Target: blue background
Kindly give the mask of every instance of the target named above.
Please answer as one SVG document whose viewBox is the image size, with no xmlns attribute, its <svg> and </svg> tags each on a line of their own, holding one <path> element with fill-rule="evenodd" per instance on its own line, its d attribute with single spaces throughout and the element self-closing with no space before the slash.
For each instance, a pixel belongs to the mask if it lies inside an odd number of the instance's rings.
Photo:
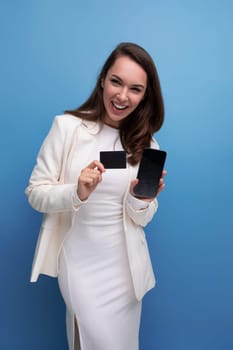
<svg viewBox="0 0 233 350">
<path fill-rule="evenodd" d="M 157 277 L 157 287 L 147 295 L 144 301 L 140 339 L 142 350 L 227 350 L 233 348 L 233 284 L 232 279 L 233 249 L 232 226 L 233 170 L 232 155 L 233 141 L 232 137 L 233 125 L 232 105 L 233 97 L 233 1 L 199 0 L 119 1 L 35 0 L 8 1 L 1 1 L 0 20 L 0 37 L 1 47 L 0 62 L 1 166 L 0 277 L 0 348 L 6 350 L 20 349 L 37 350 L 66 349 L 65 320 L 65 309 L 55 279 L 42 276 L 37 284 L 29 284 L 30 270 L 41 217 L 29 207 L 24 192 L 41 143 L 48 131 L 55 115 L 80 104 L 90 93 L 102 64 L 112 49 L 121 41 L 133 41 L 145 47 L 155 60 L 160 76 L 166 108 L 166 121 L 163 128 L 156 136 L 162 148 L 168 151 L 166 190 L 160 197 L 160 208 L 158 214 L 146 230 L 155 272 Z"/>
</svg>

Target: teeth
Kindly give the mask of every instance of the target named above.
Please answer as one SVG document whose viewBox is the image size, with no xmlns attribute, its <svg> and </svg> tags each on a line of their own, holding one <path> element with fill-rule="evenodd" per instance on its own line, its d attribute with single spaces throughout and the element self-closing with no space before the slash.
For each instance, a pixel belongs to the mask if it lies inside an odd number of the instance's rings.
<svg viewBox="0 0 233 350">
<path fill-rule="evenodd" d="M 127 108 L 127 106 L 121 105 L 119 105 L 115 103 L 113 103 L 114 107 L 116 107 L 118 109 L 123 109 Z"/>
</svg>

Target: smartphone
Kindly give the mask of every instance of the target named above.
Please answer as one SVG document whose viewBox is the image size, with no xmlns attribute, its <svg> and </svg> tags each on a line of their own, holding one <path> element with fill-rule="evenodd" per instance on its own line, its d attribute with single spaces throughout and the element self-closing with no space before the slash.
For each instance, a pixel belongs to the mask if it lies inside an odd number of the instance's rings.
<svg viewBox="0 0 233 350">
<path fill-rule="evenodd" d="M 139 180 L 138 184 L 134 188 L 134 192 L 138 197 L 151 198 L 156 197 L 159 185 L 159 181 L 161 177 L 165 162 L 167 154 L 165 151 L 148 148 L 144 148 L 138 171 L 137 176 Z"/>
</svg>

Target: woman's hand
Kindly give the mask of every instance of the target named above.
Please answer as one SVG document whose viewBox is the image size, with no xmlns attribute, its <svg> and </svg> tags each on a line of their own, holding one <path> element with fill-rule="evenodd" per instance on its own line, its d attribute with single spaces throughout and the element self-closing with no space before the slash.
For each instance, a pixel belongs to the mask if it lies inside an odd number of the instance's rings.
<svg viewBox="0 0 233 350">
<path fill-rule="evenodd" d="M 90 194 L 94 191 L 97 186 L 102 180 L 102 173 L 105 172 L 105 168 L 104 168 L 103 164 L 96 160 L 93 161 L 93 162 L 89 164 L 86 168 L 82 169 L 80 176 L 78 177 L 78 181 L 77 194 L 80 200 L 82 201 L 87 200 Z"/>
<path fill-rule="evenodd" d="M 138 183 L 139 180 L 137 179 L 135 179 L 131 181 L 130 190 L 131 195 L 137 198 L 147 202 L 151 202 L 154 198 L 150 198 L 138 197 L 134 194 L 134 188 Z M 158 190 L 156 196 L 157 196 L 163 191 L 165 187 L 164 178 L 166 176 L 167 172 L 166 170 L 163 170 L 161 178 L 160 178 Z"/>
</svg>

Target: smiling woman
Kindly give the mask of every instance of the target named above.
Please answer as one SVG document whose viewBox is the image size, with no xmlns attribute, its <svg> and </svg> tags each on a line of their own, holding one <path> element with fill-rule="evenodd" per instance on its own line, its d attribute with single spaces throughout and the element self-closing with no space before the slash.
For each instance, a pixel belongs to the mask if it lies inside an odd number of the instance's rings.
<svg viewBox="0 0 233 350">
<path fill-rule="evenodd" d="M 102 82 L 103 94 L 103 100 L 106 112 L 104 119 L 105 123 L 113 127 L 119 128 L 120 122 L 136 109 L 139 104 L 142 100 L 145 94 L 147 83 L 147 77 L 146 73 L 142 67 L 127 56 L 117 58 L 114 64 L 109 70 L 105 78 Z"/>
<path fill-rule="evenodd" d="M 159 148 L 152 136 L 162 125 L 164 116 L 163 103 L 158 77 L 153 61 L 147 52 L 138 45 L 130 43 L 122 43 L 112 53 L 107 60 L 99 76 L 92 94 L 83 105 L 56 118 L 49 133 L 42 146 L 26 192 L 30 203 L 35 209 L 45 214 L 35 256 L 31 280 L 36 281 L 40 273 L 58 277 L 60 289 L 67 307 L 67 328 L 69 349 L 94 350 L 138 350 L 138 340 L 141 311 L 141 301 L 145 293 L 155 285 L 155 280 L 143 228 L 153 217 L 158 207 L 157 196 L 164 188 L 163 173 L 156 196 L 152 198 L 138 199 L 133 191 L 138 181 L 136 177 L 142 152 L 145 147 Z M 112 157 L 118 150 L 125 160 L 124 166 L 107 169 L 99 158 L 101 151 L 111 151 Z"/>
</svg>

